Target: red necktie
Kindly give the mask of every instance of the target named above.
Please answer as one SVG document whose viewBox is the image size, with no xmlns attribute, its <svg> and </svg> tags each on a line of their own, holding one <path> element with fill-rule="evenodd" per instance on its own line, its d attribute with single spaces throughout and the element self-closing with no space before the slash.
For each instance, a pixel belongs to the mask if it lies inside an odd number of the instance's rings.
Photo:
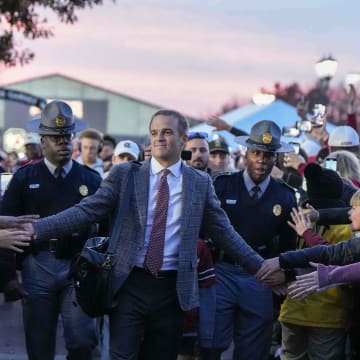
<svg viewBox="0 0 360 360">
<path fill-rule="evenodd" d="M 158 272 L 161 268 L 163 261 L 164 248 L 164 244 L 169 198 L 169 187 L 167 181 L 167 175 L 171 172 L 167 169 L 164 169 L 159 184 L 155 210 L 154 213 L 154 217 L 150 237 L 149 243 L 144 263 L 145 268 L 152 273 Z"/>
</svg>

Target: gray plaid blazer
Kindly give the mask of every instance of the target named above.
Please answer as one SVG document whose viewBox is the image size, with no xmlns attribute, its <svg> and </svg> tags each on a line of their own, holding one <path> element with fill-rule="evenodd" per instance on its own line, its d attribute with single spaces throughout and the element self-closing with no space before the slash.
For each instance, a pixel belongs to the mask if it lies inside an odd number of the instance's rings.
<svg viewBox="0 0 360 360">
<path fill-rule="evenodd" d="M 121 204 L 127 176 L 134 184 L 134 189 L 130 202 L 130 206 L 121 227 L 121 234 L 116 249 L 115 256 L 116 260 L 113 273 L 113 286 L 114 292 L 118 291 L 133 268 L 137 254 L 143 246 L 148 204 L 150 162 L 146 161 L 132 171 L 130 163 L 126 163 L 115 166 L 94 195 L 87 197 L 75 206 L 52 216 L 40 219 L 36 224 L 37 242 L 54 237 L 66 236 L 78 231 L 115 213 L 116 208 Z M 232 227 L 215 194 L 211 179 L 206 173 L 195 170 L 184 163 L 182 167 L 183 185 L 183 203 L 181 223 L 181 242 L 179 247 L 177 285 L 177 291 L 180 305 L 183 310 L 189 310 L 199 305 L 198 294 L 197 265 L 197 240 L 201 229 L 221 248 L 240 262 L 246 270 L 253 274 L 259 269 L 263 260 L 242 238 Z"/>
</svg>

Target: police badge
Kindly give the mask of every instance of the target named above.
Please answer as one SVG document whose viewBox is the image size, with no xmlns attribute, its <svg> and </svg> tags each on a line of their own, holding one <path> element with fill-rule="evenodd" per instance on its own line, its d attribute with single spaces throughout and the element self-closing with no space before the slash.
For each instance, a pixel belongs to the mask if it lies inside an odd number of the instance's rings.
<svg viewBox="0 0 360 360">
<path fill-rule="evenodd" d="M 79 187 L 79 191 L 82 196 L 87 196 L 88 194 L 88 187 L 86 185 L 82 185 Z"/>
<path fill-rule="evenodd" d="M 276 216 L 280 216 L 282 212 L 282 208 L 280 204 L 276 204 L 275 206 L 274 204 L 273 210 L 273 214 Z"/>
</svg>

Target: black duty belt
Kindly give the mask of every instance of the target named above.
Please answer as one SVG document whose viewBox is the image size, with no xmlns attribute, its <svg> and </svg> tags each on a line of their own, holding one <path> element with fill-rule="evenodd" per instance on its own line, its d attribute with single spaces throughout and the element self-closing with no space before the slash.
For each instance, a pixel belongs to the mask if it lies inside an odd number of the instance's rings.
<svg viewBox="0 0 360 360">
<path fill-rule="evenodd" d="M 177 270 L 161 270 L 155 273 L 152 273 L 147 270 L 144 268 L 139 267 L 135 266 L 133 269 L 134 272 L 140 273 L 148 276 L 155 279 L 163 279 L 176 278 L 177 274 Z"/>
<path fill-rule="evenodd" d="M 37 242 L 35 246 L 35 251 L 47 251 L 51 252 L 56 253 L 60 239 L 56 238 L 52 238 L 47 240 Z"/>
</svg>

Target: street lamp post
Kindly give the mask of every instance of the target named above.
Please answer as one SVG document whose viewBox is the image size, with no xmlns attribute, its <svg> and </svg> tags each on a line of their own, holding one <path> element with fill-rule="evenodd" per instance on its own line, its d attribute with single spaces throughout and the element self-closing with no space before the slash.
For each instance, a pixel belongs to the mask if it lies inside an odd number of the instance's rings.
<svg viewBox="0 0 360 360">
<path fill-rule="evenodd" d="M 308 96 L 312 110 L 314 104 L 319 103 L 327 106 L 329 100 L 328 97 L 327 92 L 329 85 L 330 80 L 332 79 L 336 72 L 337 67 L 338 63 L 330 54 L 329 56 L 321 58 L 315 65 L 315 70 L 318 78 L 318 82 L 316 87 L 312 90 L 310 92 Z"/>
<path fill-rule="evenodd" d="M 315 65 L 315 70 L 319 80 L 319 87 L 325 91 L 328 89 L 329 83 L 335 74 L 337 69 L 338 63 L 330 54 L 328 57 L 324 57 L 318 61 Z"/>
</svg>

